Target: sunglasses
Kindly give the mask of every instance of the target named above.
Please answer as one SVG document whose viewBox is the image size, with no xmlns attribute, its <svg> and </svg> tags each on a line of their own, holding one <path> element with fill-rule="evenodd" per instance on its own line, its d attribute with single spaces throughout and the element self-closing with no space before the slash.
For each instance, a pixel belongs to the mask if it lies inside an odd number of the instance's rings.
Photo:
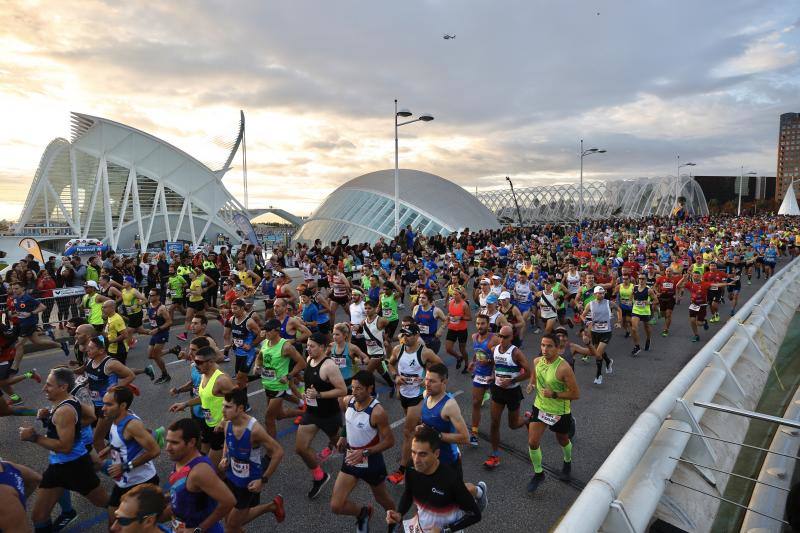
<svg viewBox="0 0 800 533">
<path fill-rule="evenodd" d="M 504 339 L 512 337 L 510 336 L 512 335 L 497 334 L 498 337 Z"/>
</svg>

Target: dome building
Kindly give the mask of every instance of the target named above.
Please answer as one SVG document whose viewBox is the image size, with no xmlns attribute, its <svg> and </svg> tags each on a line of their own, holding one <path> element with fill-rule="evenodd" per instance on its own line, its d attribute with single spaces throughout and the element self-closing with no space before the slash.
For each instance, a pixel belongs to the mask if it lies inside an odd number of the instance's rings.
<svg viewBox="0 0 800 533">
<path fill-rule="evenodd" d="M 294 236 L 294 240 L 311 243 L 318 239 L 325 243 L 336 241 L 346 234 L 351 243 L 366 242 L 376 242 L 379 238 L 392 239 L 394 231 L 394 169 L 388 169 L 369 173 L 348 181 L 330 194 Z M 495 216 L 474 196 L 461 187 L 441 177 L 417 170 L 401 169 L 399 173 L 400 191 L 400 227 L 404 228 L 409 224 L 422 235 L 445 235 L 467 228 L 471 230 L 496 229 L 500 227 Z"/>
</svg>

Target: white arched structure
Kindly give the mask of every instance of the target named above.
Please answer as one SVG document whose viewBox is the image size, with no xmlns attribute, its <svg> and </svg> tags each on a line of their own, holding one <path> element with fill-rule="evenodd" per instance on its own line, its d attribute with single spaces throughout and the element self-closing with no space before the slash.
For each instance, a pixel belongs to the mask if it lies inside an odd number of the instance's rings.
<svg viewBox="0 0 800 533">
<path fill-rule="evenodd" d="M 179 240 L 197 243 L 214 239 L 220 233 L 236 241 L 240 240 L 233 218 L 235 213 L 247 213 L 243 207 L 227 190 L 221 181 L 239 145 L 244 129 L 244 116 L 230 155 L 221 170 L 214 171 L 198 160 L 163 140 L 126 125 L 98 117 L 72 113 L 72 141 L 61 138 L 52 141 L 43 154 L 15 232 L 21 235 L 36 235 L 44 239 L 97 238 L 113 248 L 133 248 L 136 235 L 140 235 L 141 249 L 145 250 L 148 243 Z"/>
<path fill-rule="evenodd" d="M 681 176 L 677 188 L 675 176 L 609 181 L 592 181 L 584 184 L 584 218 L 640 218 L 652 216 L 669 216 L 676 205 L 676 197 L 684 197 L 687 213 L 696 216 L 704 216 L 709 213 L 704 195 L 698 183 L 689 176 Z M 577 220 L 580 206 L 580 186 L 576 184 L 555 185 L 515 189 L 519 210 L 524 224 L 551 222 L 568 222 Z M 519 218 L 511 191 L 504 189 L 477 193 L 477 198 L 496 215 L 500 223 L 517 223 Z"/>
</svg>

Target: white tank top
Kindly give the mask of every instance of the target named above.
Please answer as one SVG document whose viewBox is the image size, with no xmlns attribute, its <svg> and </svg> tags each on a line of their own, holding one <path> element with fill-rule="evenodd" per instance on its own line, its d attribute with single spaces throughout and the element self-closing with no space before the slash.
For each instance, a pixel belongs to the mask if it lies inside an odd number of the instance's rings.
<svg viewBox="0 0 800 533">
<path fill-rule="evenodd" d="M 365 317 L 364 322 L 365 337 L 368 355 L 380 355 L 385 354 L 383 342 L 383 331 L 379 329 L 378 324 L 379 317 L 377 315 L 375 319 L 371 324 Z"/>
<path fill-rule="evenodd" d="M 569 274 L 569 271 L 566 276 L 567 287 L 569 294 L 578 294 L 580 287 L 580 274 L 576 272 L 574 275 Z"/>
<path fill-rule="evenodd" d="M 487 309 L 487 305 L 486 301 L 487 297 L 491 294 L 491 290 L 489 294 L 484 295 L 481 291 L 478 296 L 479 302 L 479 313 L 481 314 L 485 314 Z"/>
<path fill-rule="evenodd" d="M 611 313 L 609 301 L 604 299 L 601 303 L 595 300 L 589 302 L 592 321 L 591 331 L 602 333 L 611 332 Z"/>
<path fill-rule="evenodd" d="M 140 419 L 135 415 L 129 412 L 129 416 L 122 420 L 122 428 L 116 424 L 112 424 L 110 431 L 110 444 L 111 448 L 110 457 L 113 464 L 124 464 L 134 459 L 144 451 L 143 449 L 135 439 L 123 440 L 124 429 L 131 420 Z M 143 483 L 155 477 L 157 471 L 151 460 L 133 469 L 129 472 L 122 474 L 121 478 L 114 480 L 117 485 L 122 488 L 132 487 L 132 486 Z"/>
<path fill-rule="evenodd" d="M 497 345 L 494 349 L 493 357 L 495 366 L 495 383 L 499 386 L 499 379 L 504 378 L 513 379 L 519 376 L 520 368 L 513 358 L 513 352 L 515 347 L 512 343 L 506 351 L 501 351 L 501 345 Z M 511 385 L 508 389 L 519 387 L 519 381 Z"/>
<path fill-rule="evenodd" d="M 360 338 L 361 334 L 356 332 L 357 327 L 355 326 L 360 326 L 363 321 L 365 320 L 366 316 L 365 306 L 363 301 L 357 303 L 353 303 L 349 304 L 351 329 L 353 332 L 353 338 Z"/>
<path fill-rule="evenodd" d="M 406 398 L 416 398 L 422 394 L 422 382 L 425 373 L 425 369 L 422 360 L 422 351 L 425 345 L 421 343 L 416 351 L 408 353 L 403 345 L 397 365 L 399 375 L 404 378 L 404 384 L 399 387 L 399 391 L 402 396 Z"/>
<path fill-rule="evenodd" d="M 530 283 L 528 282 L 522 283 L 517 281 L 514 288 L 516 301 L 522 303 L 526 303 L 529 301 L 531 293 Z"/>
<path fill-rule="evenodd" d="M 544 319 L 551 319 L 557 317 L 557 310 L 550 304 L 556 305 L 557 301 L 556 297 L 552 292 L 549 294 L 543 292 L 541 298 L 539 302 L 541 313 L 541 317 Z"/>
<path fill-rule="evenodd" d="M 354 449 L 365 448 L 378 442 L 378 432 L 377 428 L 373 427 L 370 420 L 373 409 L 381 402 L 374 398 L 367 408 L 362 411 L 357 410 L 355 406 L 355 399 L 351 398 L 345 413 L 346 436 L 347 442 L 349 447 Z M 354 466 L 359 466 L 368 467 L 366 460 L 363 465 L 359 464 Z"/>
</svg>

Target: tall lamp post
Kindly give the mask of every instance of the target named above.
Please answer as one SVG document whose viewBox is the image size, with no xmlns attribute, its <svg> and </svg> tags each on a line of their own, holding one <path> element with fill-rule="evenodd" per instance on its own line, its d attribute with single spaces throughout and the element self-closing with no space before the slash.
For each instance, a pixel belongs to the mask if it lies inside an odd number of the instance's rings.
<svg viewBox="0 0 800 533">
<path fill-rule="evenodd" d="M 520 208 L 515 193 L 512 181 L 511 181 L 510 177 L 506 176 L 506 180 L 509 184 L 511 189 L 512 195 L 515 205 L 518 217 L 519 225 L 521 228 L 523 225 Z"/>
<path fill-rule="evenodd" d="M 580 141 L 580 179 L 579 208 L 578 219 L 579 223 L 582 222 L 584 209 L 584 197 L 583 174 L 583 161 L 584 157 L 594 154 L 606 153 L 605 149 L 592 148 L 584 150 L 583 145 L 583 138 Z"/>
<path fill-rule="evenodd" d="M 398 136 L 398 127 L 419 121 L 428 122 L 435 119 L 432 115 L 425 113 L 421 114 L 418 118 L 402 122 L 398 122 L 398 117 L 407 118 L 412 116 L 412 112 L 407 109 L 400 109 L 398 112 L 398 102 L 395 98 L 394 103 L 395 107 L 394 120 L 395 125 L 394 130 L 395 152 L 394 189 L 394 236 L 396 237 L 399 233 L 399 159 Z"/>
<path fill-rule="evenodd" d="M 680 195 L 680 169 L 684 167 L 692 167 L 697 165 L 692 162 L 688 162 L 680 165 L 680 157 L 678 154 L 678 162 L 676 180 L 676 191 L 675 189 L 676 197 L 676 206 Z"/>
<path fill-rule="evenodd" d="M 744 166 L 742 165 L 740 168 L 740 173 L 738 197 L 737 217 L 741 215 L 742 192 L 744 184 L 744 177 L 748 175 L 748 181 L 750 176 L 757 176 L 757 173 L 755 171 L 751 171 L 745 174 L 743 171 Z"/>
</svg>

